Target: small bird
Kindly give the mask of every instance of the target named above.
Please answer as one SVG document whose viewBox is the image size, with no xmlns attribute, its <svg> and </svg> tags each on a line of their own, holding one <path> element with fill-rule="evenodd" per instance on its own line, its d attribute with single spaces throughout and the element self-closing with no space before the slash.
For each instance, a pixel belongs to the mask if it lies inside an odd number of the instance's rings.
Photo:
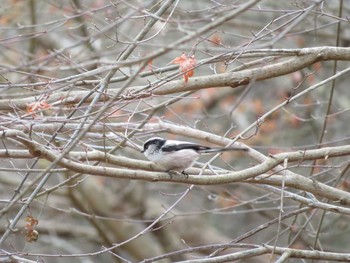
<svg viewBox="0 0 350 263">
<path fill-rule="evenodd" d="M 167 140 L 159 137 L 155 137 L 149 139 L 144 143 L 142 152 L 150 161 L 154 163 L 160 168 L 167 172 L 172 171 L 181 171 L 183 175 L 187 175 L 183 170 L 192 166 L 201 154 L 205 154 L 222 152 L 227 151 L 247 151 L 248 148 L 231 147 L 223 148 L 214 148 L 206 146 L 199 145 L 194 143 L 183 141 L 171 140 Z"/>
</svg>

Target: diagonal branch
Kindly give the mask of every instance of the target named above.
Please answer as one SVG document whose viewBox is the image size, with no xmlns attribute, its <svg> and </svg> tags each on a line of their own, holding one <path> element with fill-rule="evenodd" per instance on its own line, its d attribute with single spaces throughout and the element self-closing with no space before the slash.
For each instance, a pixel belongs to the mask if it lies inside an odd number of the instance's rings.
<svg viewBox="0 0 350 263">
<path fill-rule="evenodd" d="M 229 72 L 220 74 L 197 77 L 192 77 L 186 84 L 181 80 L 170 81 L 158 87 L 152 87 L 152 92 L 144 91 L 144 87 L 137 86 L 128 88 L 119 96 L 115 99 L 131 100 L 137 98 L 146 98 L 155 95 L 167 95 L 180 92 L 189 91 L 193 91 L 215 87 L 230 87 L 235 88 L 247 84 L 251 81 L 264 80 L 281 76 L 300 70 L 313 64 L 320 61 L 339 60 L 350 61 L 350 48 L 328 47 L 310 48 L 300 49 L 296 56 L 287 60 L 260 67 L 233 72 Z M 63 104 L 76 104 L 87 95 L 89 91 L 61 91 L 51 94 L 47 101 L 48 103 Z M 28 104 L 38 101 L 36 96 L 31 97 L 11 100 L 7 99 L 0 100 L 0 110 L 12 110 L 13 108 L 25 110 Z M 108 101 L 120 91 L 120 88 L 111 88 L 100 97 L 99 101 L 104 102 Z M 87 98 L 86 103 L 92 102 L 92 98 Z"/>
</svg>

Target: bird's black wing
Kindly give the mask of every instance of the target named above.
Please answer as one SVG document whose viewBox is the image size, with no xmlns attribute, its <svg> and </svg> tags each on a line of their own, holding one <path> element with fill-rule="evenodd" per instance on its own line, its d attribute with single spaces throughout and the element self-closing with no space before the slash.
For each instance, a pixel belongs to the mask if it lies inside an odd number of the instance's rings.
<svg viewBox="0 0 350 263">
<path fill-rule="evenodd" d="M 211 149 L 210 147 L 203 146 L 195 144 L 187 143 L 181 143 L 183 144 L 178 144 L 166 145 L 162 147 L 162 151 L 165 152 L 171 152 L 188 149 L 191 149 L 197 152 Z"/>
</svg>

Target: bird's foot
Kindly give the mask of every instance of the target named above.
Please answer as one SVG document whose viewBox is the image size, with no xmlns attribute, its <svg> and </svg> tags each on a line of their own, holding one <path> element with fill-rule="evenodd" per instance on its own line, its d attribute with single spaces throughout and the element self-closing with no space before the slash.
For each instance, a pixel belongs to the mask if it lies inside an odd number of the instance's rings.
<svg viewBox="0 0 350 263">
<path fill-rule="evenodd" d="M 180 173 L 185 176 L 186 179 L 190 178 L 189 177 L 189 175 L 190 174 L 186 173 L 184 170 Z"/>
<path fill-rule="evenodd" d="M 174 175 L 176 176 L 181 175 L 185 176 L 186 180 L 187 179 L 189 178 L 189 174 L 187 173 L 183 170 L 181 173 L 177 171 L 173 170 L 170 170 L 166 172 L 169 174 L 169 175 L 171 179 L 172 179 Z"/>
</svg>

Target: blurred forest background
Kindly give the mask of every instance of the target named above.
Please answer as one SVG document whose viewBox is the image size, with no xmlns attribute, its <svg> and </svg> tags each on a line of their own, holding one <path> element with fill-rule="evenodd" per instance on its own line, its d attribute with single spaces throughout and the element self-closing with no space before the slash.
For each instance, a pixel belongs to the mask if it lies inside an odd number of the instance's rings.
<svg viewBox="0 0 350 263">
<path fill-rule="evenodd" d="M 0 262 L 281 262 L 350 261 L 349 250 L 350 181 L 349 176 L 350 136 L 349 130 L 350 8 L 346 1 L 295 0 L 285 1 L 258 0 L 244 1 L 220 0 L 142 0 L 2 0 L 0 11 Z M 193 168 L 187 170 L 189 176 L 171 176 L 159 170 L 140 153 L 143 142 L 153 136 L 190 141 L 212 146 L 245 145 L 250 148 L 249 152 L 234 152 L 201 157 Z"/>
</svg>

